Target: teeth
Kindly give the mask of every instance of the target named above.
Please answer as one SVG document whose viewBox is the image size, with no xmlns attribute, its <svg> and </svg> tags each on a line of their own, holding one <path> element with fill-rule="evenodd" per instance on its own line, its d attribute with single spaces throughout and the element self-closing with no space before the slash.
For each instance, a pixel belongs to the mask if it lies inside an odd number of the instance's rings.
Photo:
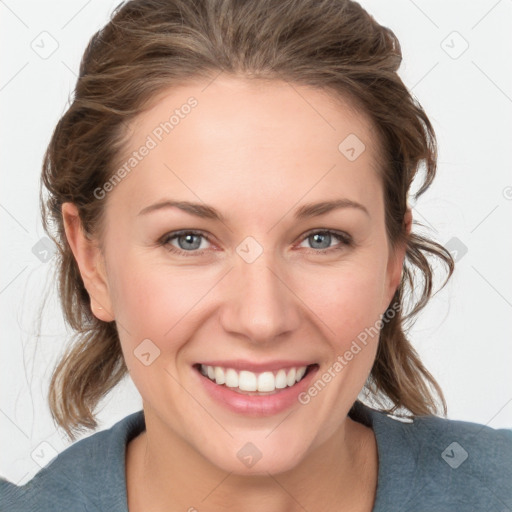
<svg viewBox="0 0 512 512">
<path fill-rule="evenodd" d="M 258 380 L 257 376 L 253 372 L 245 371 L 240 371 L 239 375 L 238 384 L 239 389 L 245 391 L 258 391 Z"/>
<path fill-rule="evenodd" d="M 257 382 L 257 390 L 261 392 L 267 392 L 274 391 L 276 386 L 275 378 L 272 372 L 265 372 L 258 375 Z"/>
<path fill-rule="evenodd" d="M 287 384 L 288 386 L 292 386 L 296 382 L 295 377 L 296 379 L 296 370 L 295 368 L 291 368 L 287 374 Z"/>
<path fill-rule="evenodd" d="M 292 386 L 303 378 L 307 370 L 306 366 L 297 368 L 281 369 L 276 372 L 267 371 L 259 374 L 244 370 L 238 372 L 231 368 L 216 367 L 201 365 L 200 372 L 211 380 L 220 385 L 225 384 L 227 387 L 240 389 L 241 391 L 256 392 L 270 392 Z"/>
<path fill-rule="evenodd" d="M 286 387 L 287 387 L 287 378 L 286 373 L 284 369 L 282 369 L 277 372 L 275 379 L 275 387 L 278 389 L 282 389 Z"/>
<path fill-rule="evenodd" d="M 302 379 L 306 372 L 307 367 L 300 367 L 302 368 L 298 368 L 296 374 L 296 382 L 298 382 Z"/>
<path fill-rule="evenodd" d="M 225 373 L 222 367 L 215 367 L 214 377 L 215 378 L 211 380 L 215 380 L 217 383 L 218 384 L 224 384 L 225 382 Z"/>
<path fill-rule="evenodd" d="M 227 369 L 225 375 L 225 383 L 227 387 L 238 387 L 239 381 L 238 375 L 236 371 L 232 369 Z"/>
</svg>

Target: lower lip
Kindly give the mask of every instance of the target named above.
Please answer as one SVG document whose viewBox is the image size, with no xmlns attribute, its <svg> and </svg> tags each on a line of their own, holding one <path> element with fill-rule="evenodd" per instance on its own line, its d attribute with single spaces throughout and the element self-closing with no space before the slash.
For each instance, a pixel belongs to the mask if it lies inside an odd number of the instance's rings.
<svg viewBox="0 0 512 512">
<path fill-rule="evenodd" d="M 202 374 L 198 369 L 194 368 L 194 372 L 199 378 L 206 391 L 212 398 L 226 407 L 233 412 L 250 416 L 270 416 L 281 412 L 289 408 L 294 404 L 299 403 L 298 396 L 308 388 L 314 375 L 318 371 L 318 366 L 313 366 L 308 372 L 301 381 L 292 386 L 277 391 L 276 393 L 267 395 L 247 395 L 234 391 L 230 388 L 223 385 L 218 385 Z"/>
</svg>

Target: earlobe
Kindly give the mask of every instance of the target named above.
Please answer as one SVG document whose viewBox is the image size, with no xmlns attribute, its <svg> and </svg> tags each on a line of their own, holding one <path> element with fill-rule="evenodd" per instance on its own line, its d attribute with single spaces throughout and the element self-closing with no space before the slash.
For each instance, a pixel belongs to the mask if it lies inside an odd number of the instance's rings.
<svg viewBox="0 0 512 512">
<path fill-rule="evenodd" d="M 81 276 L 90 298 L 92 311 L 95 316 L 102 321 L 109 322 L 114 320 L 109 290 L 103 263 L 103 256 L 100 249 L 96 243 L 88 237 L 83 229 L 81 221 L 76 207 L 73 203 L 67 202 L 62 205 L 62 214 L 66 237 L 80 271 Z"/>
<path fill-rule="evenodd" d="M 384 311 L 388 308 L 400 284 L 402 276 L 403 263 L 405 255 L 405 248 L 400 247 L 396 247 L 388 260 L 388 287 L 387 291 L 386 302 L 384 306 Z"/>
<path fill-rule="evenodd" d="M 392 249 L 388 262 L 388 295 L 386 298 L 387 302 L 385 306 L 387 308 L 400 285 L 405 257 L 407 248 L 407 242 L 403 242 Z M 408 238 L 412 230 L 412 211 L 408 206 L 403 219 L 405 233 Z"/>
<path fill-rule="evenodd" d="M 410 207 L 407 207 L 406 212 L 404 216 L 404 221 L 405 231 L 407 235 L 411 235 L 410 234 L 412 230 L 412 211 Z"/>
</svg>

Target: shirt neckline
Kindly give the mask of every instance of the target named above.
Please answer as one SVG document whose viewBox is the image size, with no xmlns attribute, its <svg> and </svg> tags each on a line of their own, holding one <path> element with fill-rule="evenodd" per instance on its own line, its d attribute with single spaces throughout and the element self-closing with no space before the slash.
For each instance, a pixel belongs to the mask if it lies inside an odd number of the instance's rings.
<svg viewBox="0 0 512 512">
<path fill-rule="evenodd" d="M 372 512 L 384 512 L 389 501 L 389 493 L 392 488 L 391 482 L 397 471 L 408 481 L 414 482 L 415 465 L 406 463 L 407 458 L 404 451 L 391 450 L 390 446 L 404 445 L 404 432 L 401 426 L 405 424 L 391 418 L 383 412 L 372 409 L 361 402 L 357 400 L 350 410 L 348 416 L 352 419 L 372 429 L 376 439 L 378 455 L 378 466 L 377 487 Z M 105 508 L 117 512 L 128 512 L 126 470 L 126 451 L 128 443 L 146 429 L 144 411 L 140 410 L 131 414 L 114 426 L 114 430 L 119 428 L 119 435 L 115 436 L 115 443 L 109 448 L 107 456 L 108 460 L 116 460 L 116 454 L 123 463 L 117 466 L 115 478 L 118 492 L 110 493 L 104 504 Z M 107 474 L 112 471 L 112 466 L 106 463 L 104 477 L 106 482 L 113 477 Z M 409 493 L 413 491 L 411 486 Z"/>
</svg>

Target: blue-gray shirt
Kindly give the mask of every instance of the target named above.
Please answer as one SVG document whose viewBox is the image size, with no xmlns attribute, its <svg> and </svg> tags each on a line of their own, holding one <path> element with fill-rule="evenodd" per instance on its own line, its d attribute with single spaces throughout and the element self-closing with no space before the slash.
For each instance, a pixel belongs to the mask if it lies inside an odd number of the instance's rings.
<svg viewBox="0 0 512 512">
<path fill-rule="evenodd" d="M 473 423 L 442 419 L 434 416 L 418 417 L 412 422 L 399 421 L 357 402 L 349 414 L 353 419 L 371 427 L 376 435 L 379 461 L 377 491 L 373 512 L 443 512 L 447 511 L 512 512 L 512 430 L 496 429 Z M 145 429 L 144 411 L 139 411 L 124 418 L 109 429 L 95 433 L 76 442 L 67 448 L 23 486 L 18 486 L 0 478 L 0 512 L 128 512 L 125 471 L 125 452 L 127 443 Z"/>
</svg>

